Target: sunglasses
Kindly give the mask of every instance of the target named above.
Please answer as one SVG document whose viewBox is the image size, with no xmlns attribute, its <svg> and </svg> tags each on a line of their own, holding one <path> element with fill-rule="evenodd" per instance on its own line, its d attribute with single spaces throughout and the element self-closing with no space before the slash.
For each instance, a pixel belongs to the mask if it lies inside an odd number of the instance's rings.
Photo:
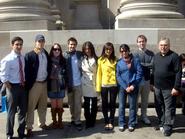
<svg viewBox="0 0 185 139">
<path fill-rule="evenodd" d="M 121 51 L 120 52 L 120 53 L 127 52 L 129 51 L 125 51 L 123 50 Z"/>
<path fill-rule="evenodd" d="M 53 51 L 60 51 L 60 49 L 58 48 L 53 48 Z"/>
</svg>

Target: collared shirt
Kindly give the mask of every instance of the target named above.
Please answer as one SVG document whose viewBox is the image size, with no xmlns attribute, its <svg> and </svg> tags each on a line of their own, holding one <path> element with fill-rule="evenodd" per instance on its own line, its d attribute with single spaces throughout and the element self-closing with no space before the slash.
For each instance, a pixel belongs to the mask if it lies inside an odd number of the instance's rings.
<svg viewBox="0 0 185 139">
<path fill-rule="evenodd" d="M 19 61 L 18 56 L 20 56 L 22 63 L 22 67 L 24 72 L 25 63 L 24 58 L 24 56 L 20 55 L 19 55 L 12 50 L 11 53 L 10 53 L 1 60 L 0 74 L 1 80 L 3 83 L 9 81 L 11 83 L 20 83 L 20 79 L 19 66 Z M 25 80 L 25 73 L 23 72 L 24 78 Z"/>
<path fill-rule="evenodd" d="M 36 81 L 42 81 L 46 80 L 48 74 L 47 71 L 47 58 L 44 52 L 42 50 L 42 52 L 38 54 L 39 62 L 39 66 L 37 76 Z"/>
<path fill-rule="evenodd" d="M 72 67 L 73 79 L 73 85 L 76 86 L 81 85 L 81 75 L 79 67 L 79 62 L 75 53 L 74 55 L 72 55 L 71 59 L 72 63 Z"/>
</svg>

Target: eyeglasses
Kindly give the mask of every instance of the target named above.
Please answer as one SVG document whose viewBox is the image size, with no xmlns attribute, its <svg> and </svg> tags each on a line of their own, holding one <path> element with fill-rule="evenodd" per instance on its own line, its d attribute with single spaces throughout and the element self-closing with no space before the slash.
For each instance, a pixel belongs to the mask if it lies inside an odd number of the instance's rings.
<svg viewBox="0 0 185 139">
<path fill-rule="evenodd" d="M 53 51 L 60 51 L 60 49 L 58 48 L 53 48 Z"/>
<path fill-rule="evenodd" d="M 124 50 L 120 51 L 120 53 L 127 52 L 129 51 L 122 51 Z"/>
</svg>

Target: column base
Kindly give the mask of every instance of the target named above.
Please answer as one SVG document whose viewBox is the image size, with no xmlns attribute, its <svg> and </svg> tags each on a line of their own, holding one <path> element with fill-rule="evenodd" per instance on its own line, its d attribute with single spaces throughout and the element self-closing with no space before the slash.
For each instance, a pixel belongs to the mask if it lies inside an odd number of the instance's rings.
<svg viewBox="0 0 185 139">
<path fill-rule="evenodd" d="M 128 28 L 185 28 L 185 19 L 164 19 L 152 18 L 154 19 L 148 18 L 143 19 L 139 18 L 141 19 L 135 18 L 137 19 L 117 19 L 115 23 L 115 29 Z"/>
<path fill-rule="evenodd" d="M 40 20 L 34 21 L 34 20 L 32 21 L 14 21 L 4 22 L 0 22 L 0 31 L 8 31 L 23 30 L 56 30 L 56 26 L 54 22 L 46 20 Z"/>
</svg>

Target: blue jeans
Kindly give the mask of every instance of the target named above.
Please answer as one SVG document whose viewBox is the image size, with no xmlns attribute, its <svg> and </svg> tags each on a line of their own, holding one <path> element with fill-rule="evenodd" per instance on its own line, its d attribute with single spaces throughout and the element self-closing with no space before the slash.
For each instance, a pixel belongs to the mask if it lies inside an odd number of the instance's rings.
<svg viewBox="0 0 185 139">
<path fill-rule="evenodd" d="M 119 116 L 118 121 L 119 127 L 124 127 L 126 124 L 125 117 L 126 101 L 127 96 L 128 96 L 129 108 L 129 117 L 128 126 L 131 127 L 135 127 L 136 113 L 136 105 L 137 101 L 138 89 L 134 89 L 134 91 L 130 93 L 126 93 L 126 91 L 122 88 L 120 88 L 119 95 Z"/>
</svg>

